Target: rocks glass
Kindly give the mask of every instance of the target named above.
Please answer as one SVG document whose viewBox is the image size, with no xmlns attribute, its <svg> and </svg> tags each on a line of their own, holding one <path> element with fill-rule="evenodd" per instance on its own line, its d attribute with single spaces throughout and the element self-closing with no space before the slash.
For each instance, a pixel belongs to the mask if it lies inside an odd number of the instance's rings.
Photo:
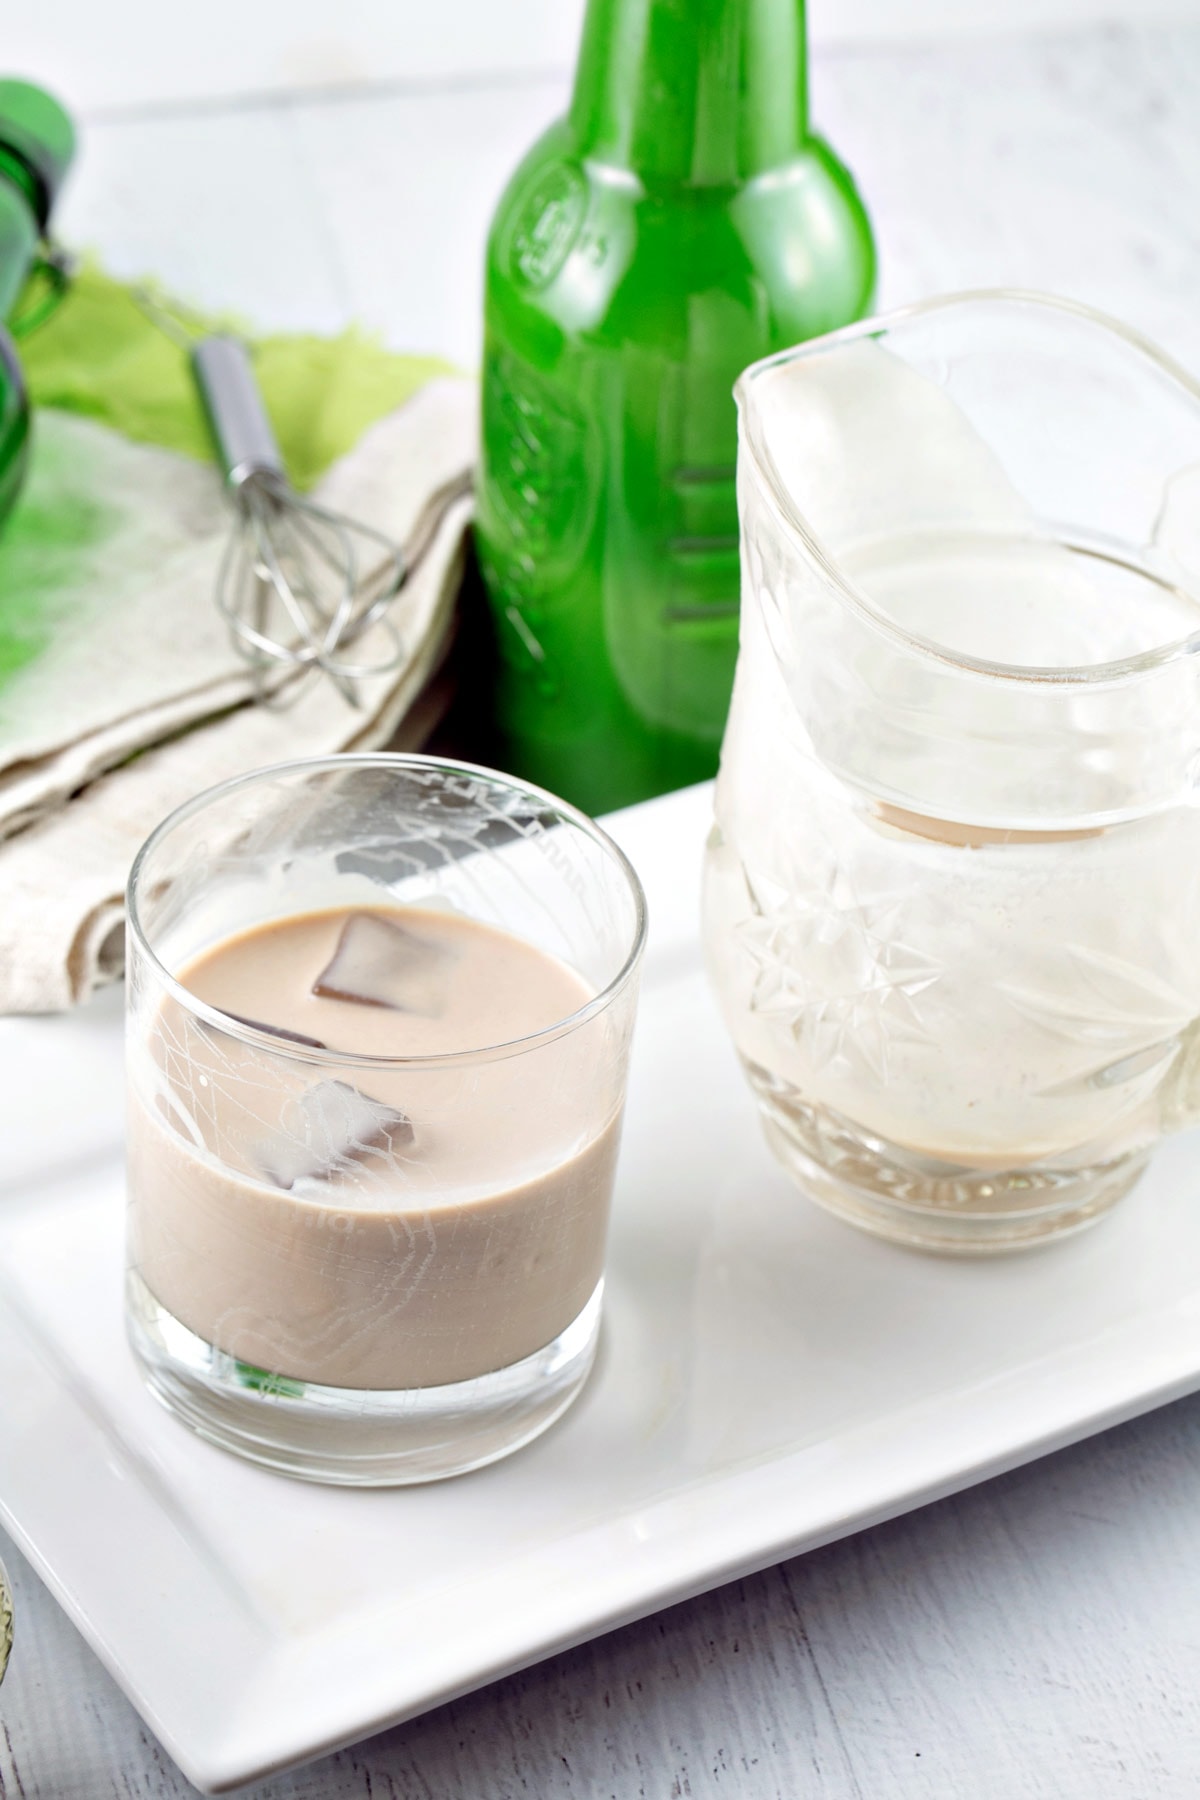
<svg viewBox="0 0 1200 1800">
<path fill-rule="evenodd" d="M 842 1217 L 890 1239 L 937 1250 L 988 1252 L 1046 1241 L 1089 1225 L 1130 1189 L 1157 1137 L 1200 1114 L 1200 389 L 1142 338 L 1078 305 L 1014 292 L 946 297 L 833 335 L 752 367 L 738 384 L 743 584 L 740 656 L 705 874 L 705 938 L 711 976 L 777 1155 L 809 1194 Z"/>
<path fill-rule="evenodd" d="M 579 1391 L 594 1357 L 600 1323 L 604 1249 L 645 923 L 641 885 L 617 847 L 583 815 L 517 780 L 431 758 L 379 755 L 292 763 L 224 784 L 178 810 L 147 842 L 130 877 L 128 962 L 129 1206 L 128 1324 L 134 1351 L 154 1393 L 206 1438 L 280 1471 L 345 1484 L 403 1483 L 456 1473 L 504 1455 L 548 1427 Z"/>
</svg>

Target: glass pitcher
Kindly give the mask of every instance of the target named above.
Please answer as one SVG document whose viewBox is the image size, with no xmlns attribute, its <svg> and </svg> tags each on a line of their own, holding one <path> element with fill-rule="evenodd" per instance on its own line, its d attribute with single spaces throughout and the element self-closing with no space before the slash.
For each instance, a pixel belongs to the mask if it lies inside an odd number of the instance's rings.
<svg viewBox="0 0 1200 1800">
<path fill-rule="evenodd" d="M 778 1157 L 812 1198 L 869 1231 L 927 1249 L 985 1253 L 1041 1242 L 1090 1225 L 1133 1186 L 1158 1135 L 1200 1118 L 1200 386 L 1138 335 L 1076 304 L 1015 292 L 943 298 L 848 329 L 752 366 L 739 381 L 739 503 L 744 554 L 740 653 L 705 869 L 705 943 L 710 974 Z"/>
</svg>

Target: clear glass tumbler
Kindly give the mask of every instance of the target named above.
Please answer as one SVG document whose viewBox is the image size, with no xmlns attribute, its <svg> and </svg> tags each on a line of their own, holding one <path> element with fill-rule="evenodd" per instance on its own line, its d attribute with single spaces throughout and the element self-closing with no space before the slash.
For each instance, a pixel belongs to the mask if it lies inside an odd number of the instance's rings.
<svg viewBox="0 0 1200 1800">
<path fill-rule="evenodd" d="M 1196 382 L 1132 332 L 1075 304 L 1014 292 L 942 298 L 838 333 L 752 367 L 739 382 L 743 589 L 739 667 L 722 759 L 704 889 L 709 970 L 778 1156 L 811 1196 L 862 1227 L 913 1246 L 980 1253 L 1044 1241 L 1088 1225 L 1130 1189 L 1158 1135 L 1200 1117 L 1200 398 Z"/>
<path fill-rule="evenodd" d="M 127 1320 L 133 1348 L 154 1393 L 206 1438 L 280 1471 L 341 1484 L 394 1484 L 454 1474 L 504 1455 L 543 1431 L 577 1395 L 593 1361 L 600 1323 L 604 1251 L 645 925 L 643 892 L 626 858 L 591 821 L 541 791 L 487 770 L 420 757 L 377 755 L 292 763 L 224 784 L 179 809 L 148 840 L 130 876 L 128 965 L 129 1205 Z M 465 1016 L 448 1025 L 433 989 L 453 963 Z M 550 1012 L 529 1031 L 529 988 L 550 979 Z M 302 1010 L 281 1020 L 285 990 Z"/>
</svg>

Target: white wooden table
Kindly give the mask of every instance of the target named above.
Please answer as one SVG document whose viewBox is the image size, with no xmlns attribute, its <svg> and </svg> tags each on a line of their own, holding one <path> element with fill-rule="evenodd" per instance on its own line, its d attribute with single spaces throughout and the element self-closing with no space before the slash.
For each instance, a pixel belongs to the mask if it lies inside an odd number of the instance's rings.
<svg viewBox="0 0 1200 1800">
<path fill-rule="evenodd" d="M 1185 1800 L 1200 1786 L 1200 1398 L 1181 1403 L 1027 1469 L 614 1634 L 308 1769 L 251 1790 L 265 1800 L 516 1800 L 516 1796 L 875 1800 Z M 125 274 L 152 272 L 183 294 L 266 325 L 331 329 L 357 317 L 401 347 L 438 350 L 469 366 L 477 360 L 479 271 L 484 223 L 509 166 L 565 99 L 564 57 L 579 8 L 530 0 L 497 30 L 501 7 L 480 10 L 468 57 L 453 42 L 466 0 L 422 11 L 422 29 L 367 32 L 369 7 L 349 4 L 343 41 L 312 32 L 281 62 L 253 7 L 236 71 L 211 49 L 237 10 L 216 0 L 194 58 L 176 50 L 172 71 L 119 58 L 87 62 L 89 10 L 73 1 L 23 23 L 22 65 L 90 108 L 83 158 L 61 218 L 62 232 Z M 879 228 L 884 306 L 947 288 L 1008 283 L 1071 293 L 1123 316 L 1200 370 L 1200 0 L 1174 0 L 1175 23 L 1121 28 L 1087 23 L 1087 0 L 1052 0 L 1014 15 L 1058 19 L 1058 35 L 874 41 L 887 9 L 858 0 L 852 46 L 819 44 L 813 74 L 815 117 L 856 172 Z M 11 1546 L 2 1547 L 17 1582 L 18 1644 L 0 1699 L 0 1800 L 97 1800 L 192 1793 Z M 362 74 L 383 78 L 369 92 L 313 89 Z M 131 0 L 124 10 L 151 32 L 162 11 Z M 949 15 L 927 0 L 921 13 L 931 30 Z M 306 27 L 318 13 L 305 0 L 291 12 Z"/>
</svg>

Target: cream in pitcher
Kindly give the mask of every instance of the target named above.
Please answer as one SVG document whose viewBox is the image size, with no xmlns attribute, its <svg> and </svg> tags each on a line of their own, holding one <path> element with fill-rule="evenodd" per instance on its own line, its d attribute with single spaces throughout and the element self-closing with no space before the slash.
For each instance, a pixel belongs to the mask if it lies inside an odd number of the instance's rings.
<svg viewBox="0 0 1200 1800">
<path fill-rule="evenodd" d="M 740 383 L 743 598 L 740 657 L 705 878 L 706 947 L 711 974 L 778 1155 L 816 1198 L 859 1223 L 899 1240 L 964 1251 L 1004 1248 L 1079 1228 L 1127 1191 L 1159 1131 L 1186 1122 L 1193 1109 L 1193 1023 L 1200 1014 L 1200 823 L 1193 792 L 1200 761 L 1200 710 L 1193 642 L 1200 643 L 1200 550 L 1186 498 L 1200 491 L 1200 393 L 1137 339 L 1080 308 L 1024 296 L 978 296 L 933 303 L 755 366 Z"/>
</svg>

